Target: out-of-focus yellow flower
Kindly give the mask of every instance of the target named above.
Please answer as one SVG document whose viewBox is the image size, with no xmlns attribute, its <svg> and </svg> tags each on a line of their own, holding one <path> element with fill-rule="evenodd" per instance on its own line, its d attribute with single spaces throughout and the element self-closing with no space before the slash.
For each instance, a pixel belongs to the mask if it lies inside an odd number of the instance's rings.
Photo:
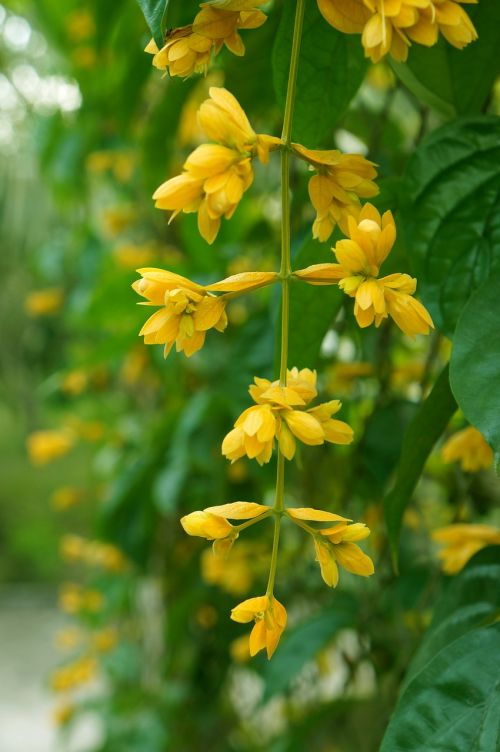
<svg viewBox="0 0 500 752">
<path fill-rule="evenodd" d="M 132 288 L 140 295 L 146 298 L 148 302 L 143 305 L 163 306 L 150 317 L 140 331 L 140 336 L 144 336 L 144 344 L 164 344 L 164 356 L 167 356 L 175 341 L 177 352 L 182 351 L 189 357 L 203 346 L 207 332 L 211 327 L 223 332 L 227 325 L 227 317 L 225 311 L 226 299 L 222 296 L 215 296 L 213 292 L 244 292 L 256 289 L 276 281 L 278 275 L 273 272 L 251 272 L 235 275 L 219 282 L 206 286 L 199 285 L 175 273 L 159 269 L 145 268 L 137 271 L 143 277 L 132 284 Z"/>
<path fill-rule="evenodd" d="M 159 50 L 154 40 L 150 41 L 144 51 L 154 55 L 153 65 L 162 70 L 168 70 L 170 76 L 186 77 L 194 73 L 206 72 L 212 53 L 218 54 L 224 45 L 235 55 L 242 56 L 246 51 L 238 31 L 258 28 L 266 21 L 267 16 L 256 8 L 266 0 L 218 0 L 214 2 L 202 3 L 193 23 L 187 26 L 175 29 L 168 33 L 164 47 Z"/>
<path fill-rule="evenodd" d="M 243 542 L 225 552 L 223 556 L 215 554 L 209 549 L 203 550 L 201 558 L 201 574 L 204 581 L 211 585 L 216 585 L 232 595 L 241 596 L 247 593 L 252 585 L 255 576 L 261 572 L 261 565 L 264 561 L 263 552 L 260 547 L 252 543 Z"/>
<path fill-rule="evenodd" d="M 262 464 L 270 460 L 276 438 L 284 456 L 289 460 L 293 458 L 296 450 L 296 438 L 308 445 L 318 445 L 327 442 L 339 444 L 348 444 L 352 442 L 353 436 L 352 429 L 345 423 L 331 417 L 341 409 L 341 401 L 333 400 L 313 408 L 305 409 L 306 405 L 317 395 L 315 370 L 293 368 L 287 372 L 287 387 L 281 387 L 278 381 L 272 382 L 266 379 L 255 377 L 254 384 L 249 386 L 249 392 L 257 404 L 244 411 L 236 421 L 234 429 L 227 434 L 222 445 L 222 453 L 233 462 L 246 455 Z"/>
<path fill-rule="evenodd" d="M 339 578 L 338 565 L 342 566 L 348 571 L 361 576 L 370 576 L 375 572 L 372 560 L 357 546 L 355 542 L 370 536 L 370 529 L 363 523 L 353 523 L 337 514 L 312 508 L 288 508 L 285 513 L 298 525 L 306 528 L 313 536 L 316 553 L 316 559 L 319 563 L 323 579 L 328 586 L 336 587 Z M 303 525 L 304 521 L 335 523 L 323 529 L 315 530 L 308 525 Z"/>
<path fill-rule="evenodd" d="M 66 561 L 74 563 L 80 562 L 93 567 L 101 568 L 107 571 L 118 573 L 125 571 L 128 567 L 128 563 L 124 555 L 121 550 L 112 544 L 94 540 L 89 540 L 77 535 L 66 535 L 62 537 L 60 548 L 61 555 Z"/>
<path fill-rule="evenodd" d="M 118 633 L 115 627 L 106 627 L 93 633 L 90 637 L 90 644 L 93 649 L 99 653 L 105 653 L 111 651 L 118 644 Z"/>
<path fill-rule="evenodd" d="M 74 434 L 66 429 L 57 430 L 37 431 L 29 434 L 26 441 L 29 458 L 32 464 L 38 466 L 44 465 L 67 454 L 72 449 L 75 439 Z"/>
<path fill-rule="evenodd" d="M 87 69 L 92 68 L 98 63 L 98 58 L 96 50 L 90 44 L 73 49 L 70 54 L 74 64 L 80 68 Z"/>
<path fill-rule="evenodd" d="M 120 184 L 128 181 L 132 175 L 135 165 L 134 155 L 130 152 L 121 150 L 98 150 L 90 153 L 87 158 L 86 165 L 88 171 L 95 174 L 111 171 Z"/>
<path fill-rule="evenodd" d="M 347 233 L 349 216 L 358 218 L 360 211 L 360 198 L 369 198 L 378 194 L 379 190 L 373 181 L 377 174 L 374 164 L 360 155 L 344 154 L 337 150 L 310 150 L 298 144 L 291 144 L 296 156 L 308 162 L 310 169 L 315 171 L 315 175 L 310 179 L 308 187 L 310 198 L 317 214 L 313 227 L 313 237 L 325 242 L 338 224 L 344 233 Z"/>
<path fill-rule="evenodd" d="M 461 49 L 478 37 L 476 31 L 466 12 L 461 8 L 460 3 L 474 3 L 478 0 L 388 0 L 329 0 L 318 0 L 318 5 L 322 14 L 331 25 L 345 33 L 361 33 L 366 56 L 376 63 L 388 53 L 397 61 L 407 60 L 408 49 L 412 41 L 427 46 L 432 46 L 437 42 L 439 31 L 452 46 Z"/>
<path fill-rule="evenodd" d="M 76 369 L 65 374 L 61 382 L 61 391 L 69 395 L 76 396 L 82 393 L 86 389 L 88 382 L 88 377 L 85 371 L 81 369 Z"/>
<path fill-rule="evenodd" d="M 484 524 L 453 524 L 448 526 L 434 530 L 432 534 L 432 539 L 443 546 L 438 555 L 442 562 L 442 568 L 445 573 L 452 575 L 458 573 L 472 557 L 476 553 L 483 548 L 490 545 L 500 545 L 500 529 Z"/>
<path fill-rule="evenodd" d="M 493 462 L 493 451 L 487 443 L 481 433 L 475 427 L 470 426 L 454 434 L 444 443 L 442 450 L 442 459 L 447 463 L 458 461 L 465 472 L 478 472 L 479 470 L 489 468 Z"/>
<path fill-rule="evenodd" d="M 65 691 L 89 682 L 94 679 L 97 673 L 97 663 L 94 657 L 88 656 L 83 656 L 77 660 L 54 671 L 50 680 L 51 687 L 55 692 Z"/>
<path fill-rule="evenodd" d="M 94 35 L 96 30 L 94 18 L 87 8 L 78 8 L 68 14 L 65 20 L 65 25 L 69 39 L 73 42 L 79 42 L 88 38 Z"/>
<path fill-rule="evenodd" d="M 256 621 L 249 637 L 249 652 L 252 657 L 265 648 L 269 660 L 275 651 L 287 622 L 287 615 L 285 607 L 271 594 L 247 599 L 231 610 L 231 619 L 242 624 Z"/>
<path fill-rule="evenodd" d="M 251 159 L 256 155 L 263 164 L 269 160 L 269 151 L 280 144 L 280 139 L 262 134 L 256 134 L 235 97 L 224 88 L 210 87 L 210 98 L 203 103 L 199 110 L 199 121 L 207 136 L 217 143 L 203 144 L 197 147 L 186 160 L 182 174 L 168 180 L 157 189 L 153 196 L 157 208 L 173 211 L 170 221 L 180 212 L 198 213 L 198 226 L 200 233 L 209 244 L 213 243 L 219 230 L 222 216 L 228 219 L 233 215 L 244 193 L 253 181 Z"/>
<path fill-rule="evenodd" d="M 119 234 L 129 227 L 137 218 L 137 211 L 131 204 L 107 208 L 102 215 L 102 219 L 105 231 L 110 235 L 114 236 Z"/>
<path fill-rule="evenodd" d="M 195 617 L 198 624 L 204 629 L 209 629 L 214 626 L 217 622 L 219 617 L 216 609 L 212 606 L 208 604 L 200 606 L 196 612 Z"/>
<path fill-rule="evenodd" d="M 81 560 L 85 553 L 87 541 L 80 536 L 67 534 L 62 537 L 60 543 L 60 554 L 63 559 L 68 562 L 75 562 Z"/>
<path fill-rule="evenodd" d="M 355 381 L 361 378 L 373 376 L 374 372 L 373 364 L 366 362 L 347 362 L 343 363 L 337 363 L 327 371 L 327 387 L 330 392 L 347 392 L 351 390 Z"/>
<path fill-rule="evenodd" d="M 82 490 L 69 486 L 65 486 L 59 488 L 54 491 L 51 497 L 51 506 L 57 511 L 63 511 L 79 503 L 83 496 Z"/>
<path fill-rule="evenodd" d="M 264 505 L 251 502 L 244 502 L 240 501 L 217 506 L 209 507 L 202 511 L 195 511 L 181 518 L 180 523 L 188 535 L 201 537 L 214 542 L 213 549 L 215 554 L 226 555 L 239 534 L 237 529 L 227 519 L 240 520 L 250 520 L 261 516 L 270 512 L 270 508 Z"/>
<path fill-rule="evenodd" d="M 25 310 L 31 317 L 36 317 L 48 315 L 52 315 L 58 312 L 63 304 L 64 294 L 61 288 L 56 287 L 30 292 L 26 297 L 24 303 Z"/>
<path fill-rule="evenodd" d="M 84 610 L 93 613 L 99 612 L 102 608 L 104 603 L 104 598 L 101 592 L 93 589 L 85 589 L 74 583 L 66 583 L 61 588 L 59 595 L 59 606 L 64 613 L 74 614 Z"/>
<path fill-rule="evenodd" d="M 243 635 L 233 640 L 230 644 L 229 650 L 232 660 L 238 663 L 244 663 L 249 661 L 251 657 L 249 647 L 249 635 Z"/>
<path fill-rule="evenodd" d="M 134 269 L 145 265 L 154 260 L 158 253 L 156 247 L 149 245 L 144 245 L 124 244 L 113 249 L 113 256 L 118 266 L 127 269 Z"/>
<path fill-rule="evenodd" d="M 396 239 L 396 228 L 392 214 L 389 210 L 381 217 L 377 209 L 371 204 L 365 204 L 360 212 L 358 222 L 352 217 L 348 218 L 348 230 L 349 238 L 338 241 L 333 249 L 339 263 L 335 264 L 318 264 L 293 273 L 298 277 L 311 284 L 317 285 L 338 283 L 340 288 L 349 296 L 355 298 L 354 312 L 358 325 L 364 328 L 374 323 L 377 328 L 389 314 L 406 335 L 412 336 L 419 334 L 428 334 L 433 325 L 432 319 L 423 305 L 412 296 L 416 288 L 416 280 L 408 275 L 398 273 L 378 278 L 380 267 L 389 254 Z"/>
<path fill-rule="evenodd" d="M 74 716 L 76 708 L 74 704 L 67 702 L 61 704 L 54 708 L 52 716 L 53 723 L 57 726 L 63 726 L 67 724 L 71 719 Z"/>
</svg>

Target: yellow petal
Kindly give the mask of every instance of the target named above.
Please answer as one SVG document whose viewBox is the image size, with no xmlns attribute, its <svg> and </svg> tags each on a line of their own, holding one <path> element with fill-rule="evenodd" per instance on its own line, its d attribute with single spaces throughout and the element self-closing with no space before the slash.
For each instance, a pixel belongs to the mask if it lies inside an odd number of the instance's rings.
<svg viewBox="0 0 500 752">
<path fill-rule="evenodd" d="M 207 286 L 205 289 L 212 291 L 217 291 L 226 292 L 251 290 L 277 281 L 279 277 L 276 272 L 243 272 L 226 278 L 218 282 Z"/>
<path fill-rule="evenodd" d="M 263 596 L 253 597 L 242 602 L 232 609 L 231 614 L 231 619 L 240 623 L 247 623 L 253 620 L 256 614 L 264 613 L 268 606 L 268 599 L 265 595 Z"/>
<path fill-rule="evenodd" d="M 181 518 L 180 522 L 185 531 L 189 535 L 203 537 L 209 540 L 224 538 L 231 533 L 233 526 L 222 517 L 203 511 L 197 511 Z"/>
<path fill-rule="evenodd" d="M 297 519 L 309 521 L 327 522 L 338 521 L 348 521 L 346 518 L 334 513 L 313 508 L 288 508 L 287 511 L 288 516 Z"/>
<path fill-rule="evenodd" d="M 239 501 L 206 508 L 204 511 L 227 519 L 244 519 L 242 520 L 252 519 L 270 510 L 270 507 L 261 504 L 250 502 L 245 502 Z"/>
<path fill-rule="evenodd" d="M 314 542 L 316 554 L 316 559 L 319 563 L 322 577 L 325 583 L 330 587 L 336 587 L 338 583 L 339 577 L 338 568 L 330 545 L 314 537 Z"/>
<path fill-rule="evenodd" d="M 343 542 L 335 545 L 334 553 L 339 564 L 352 573 L 363 576 L 371 576 L 374 572 L 374 568 L 372 560 L 365 554 L 361 550 L 355 543 L 347 542 Z"/>
<path fill-rule="evenodd" d="M 312 285 L 323 285 L 336 284 L 344 275 L 344 271 L 339 264 L 321 263 L 323 264 L 316 264 L 294 272 L 293 275 Z"/>
<path fill-rule="evenodd" d="M 294 410 L 290 410 L 283 413 L 283 418 L 294 435 L 304 443 L 310 445 L 318 445 L 324 443 L 324 432 L 320 423 L 316 418 L 308 413 Z"/>
</svg>

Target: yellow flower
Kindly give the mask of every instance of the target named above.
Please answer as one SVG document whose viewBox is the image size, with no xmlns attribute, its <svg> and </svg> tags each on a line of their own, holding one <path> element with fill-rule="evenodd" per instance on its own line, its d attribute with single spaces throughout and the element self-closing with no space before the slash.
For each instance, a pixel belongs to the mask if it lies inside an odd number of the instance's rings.
<svg viewBox="0 0 500 752">
<path fill-rule="evenodd" d="M 397 62 L 406 60 L 411 41 L 428 46 L 435 45 L 440 31 L 450 44 L 460 49 L 478 37 L 473 25 L 465 11 L 460 7 L 460 3 L 474 3 L 478 0 L 318 0 L 318 5 L 321 13 L 332 26 L 345 33 L 361 33 L 366 56 L 376 63 L 389 53 Z"/>
<path fill-rule="evenodd" d="M 270 507 L 252 502 L 234 502 L 227 504 L 209 507 L 202 511 L 195 511 L 181 518 L 180 522 L 187 535 L 203 537 L 208 540 L 214 541 L 214 553 L 221 555 L 226 555 L 239 534 L 237 529 L 227 519 L 246 520 L 254 519 L 270 511 Z"/>
<path fill-rule="evenodd" d="M 301 158 L 307 161 L 316 174 L 310 179 L 308 188 L 311 201 L 317 214 L 313 227 L 313 237 L 323 242 L 329 238 L 337 223 L 346 234 L 349 216 L 357 218 L 360 211 L 360 198 L 368 198 L 377 195 L 379 190 L 372 181 L 377 175 L 375 165 L 360 155 L 343 154 L 337 150 L 324 151 L 307 149 L 299 144 L 292 144 L 293 151 Z"/>
<path fill-rule="evenodd" d="M 157 208 L 173 211 L 170 221 L 180 212 L 198 213 L 198 226 L 200 233 L 209 244 L 213 243 L 219 230 L 222 216 L 229 220 L 236 209 L 240 200 L 253 181 L 252 157 L 256 156 L 264 163 L 268 161 L 270 149 L 275 148 L 280 144 L 280 139 L 255 133 L 237 100 L 225 88 L 211 87 L 209 91 L 210 98 L 203 103 L 199 110 L 200 123 L 207 135 L 217 143 L 200 145 L 193 151 L 184 164 L 184 173 L 168 180 L 157 189 L 153 196 Z"/>
<path fill-rule="evenodd" d="M 250 634 L 249 641 L 249 650 L 252 657 L 265 648 L 267 652 L 268 659 L 270 659 L 275 651 L 281 636 L 286 626 L 287 618 L 286 608 L 273 596 L 265 595 L 248 599 L 233 608 L 231 614 L 231 619 L 240 623 L 248 623 L 255 620 L 255 624 Z"/>
<path fill-rule="evenodd" d="M 246 455 L 262 464 L 270 460 L 276 438 L 284 456 L 291 461 L 296 452 L 296 438 L 308 445 L 318 445 L 327 442 L 339 444 L 348 444 L 352 442 L 353 436 L 352 429 L 345 423 L 331 417 L 341 409 L 341 403 L 336 399 L 305 411 L 306 405 L 317 396 L 315 370 L 293 368 L 287 372 L 287 386 L 281 387 L 278 381 L 272 382 L 266 379 L 255 377 L 254 384 L 249 387 L 250 394 L 257 404 L 244 411 L 236 421 L 234 429 L 227 434 L 222 445 L 222 453 L 233 462 Z"/>
<path fill-rule="evenodd" d="M 53 721 L 56 726 L 63 726 L 69 722 L 74 715 L 76 707 L 71 703 L 66 703 L 59 705 L 53 710 L 52 717 Z"/>
<path fill-rule="evenodd" d="M 89 682 L 94 679 L 97 673 L 97 661 L 92 657 L 88 656 L 84 656 L 73 662 L 64 666 L 54 672 L 50 680 L 51 686 L 54 691 L 65 691 Z"/>
<path fill-rule="evenodd" d="M 144 51 L 154 55 L 153 65 L 162 70 L 168 70 L 170 76 L 186 77 L 194 73 L 207 72 L 212 52 L 217 55 L 224 45 L 236 55 L 241 56 L 245 54 L 245 48 L 238 31 L 258 28 L 266 21 L 267 16 L 257 9 L 266 0 L 216 0 L 216 2 L 202 3 L 193 23 L 187 26 L 175 29 L 168 33 L 164 47 L 159 50 L 154 40 L 150 41 Z"/>
<path fill-rule="evenodd" d="M 88 380 L 87 374 L 84 370 L 78 369 L 68 372 L 63 378 L 61 384 L 61 390 L 66 394 L 73 396 L 81 394 L 87 386 Z"/>
<path fill-rule="evenodd" d="M 236 596 L 242 596 L 248 592 L 256 576 L 263 573 L 263 569 L 266 564 L 265 552 L 259 544 L 242 542 L 235 547 L 224 553 L 224 556 L 216 555 L 209 549 L 203 550 L 201 558 L 201 574 L 204 581 L 212 585 L 217 585 L 230 594 Z"/>
<path fill-rule="evenodd" d="M 444 572 L 451 575 L 458 573 L 476 552 L 489 545 L 500 545 L 500 529 L 484 524 L 453 524 L 448 526 L 434 530 L 432 534 L 432 539 L 445 547 L 437 554 L 442 561 L 442 567 Z"/>
<path fill-rule="evenodd" d="M 83 495 L 82 491 L 76 488 L 69 486 L 65 486 L 59 488 L 54 491 L 51 497 L 51 504 L 54 509 L 58 511 L 63 511 L 77 504 L 82 499 Z"/>
<path fill-rule="evenodd" d="M 30 292 L 26 297 L 24 303 L 25 310 L 30 316 L 35 317 L 47 315 L 52 315 L 60 310 L 63 302 L 63 290 L 60 288 L 45 288 L 47 289 Z"/>
<path fill-rule="evenodd" d="M 225 311 L 226 301 L 223 296 L 216 297 L 212 292 L 246 292 L 269 284 L 277 279 L 277 274 L 273 272 L 251 272 L 239 274 L 205 287 L 172 272 L 153 268 L 144 268 L 137 271 L 143 277 L 132 284 L 133 289 L 148 301 L 143 305 L 162 306 L 145 323 L 139 334 L 144 337 L 145 344 L 164 344 L 164 357 L 168 355 L 174 343 L 178 352 L 182 351 L 189 357 L 203 346 L 207 332 L 211 327 L 223 332 L 227 325 L 227 317 Z"/>
<path fill-rule="evenodd" d="M 100 611 L 103 605 L 104 601 L 102 593 L 93 589 L 84 589 L 80 586 L 74 583 L 67 583 L 61 587 L 59 595 L 59 605 L 62 611 L 66 613 L 73 614 L 83 611 L 95 613 Z"/>
<path fill-rule="evenodd" d="M 481 433 L 475 428 L 470 426 L 452 435 L 445 443 L 442 449 L 442 457 L 445 463 L 450 463 L 456 461 L 460 462 L 462 469 L 466 472 L 475 472 L 490 467 L 493 461 L 493 451 L 487 443 Z"/>
<path fill-rule="evenodd" d="M 90 642 L 93 649 L 100 653 L 105 653 L 111 651 L 116 645 L 118 641 L 118 634 L 115 627 L 107 627 L 93 633 L 90 638 Z"/>
<path fill-rule="evenodd" d="M 74 442 L 74 437 L 73 433 L 65 429 L 57 430 L 37 431 L 32 433 L 28 436 L 26 441 L 29 458 L 33 465 L 41 466 L 46 464 L 67 454 L 73 446 Z"/>
<path fill-rule="evenodd" d="M 370 530 L 364 523 L 349 524 L 350 520 L 333 513 L 312 508 L 289 508 L 286 512 L 289 517 L 300 526 L 303 521 L 334 523 L 325 528 L 316 531 L 306 525 L 306 528 L 313 536 L 316 553 L 316 559 L 320 565 L 322 577 L 326 584 L 331 587 L 336 587 L 339 578 L 338 565 L 340 565 L 348 571 L 363 576 L 370 576 L 375 572 L 372 560 L 357 546 L 355 542 L 370 536 Z"/>
<path fill-rule="evenodd" d="M 351 297 L 355 298 L 354 314 L 360 327 L 364 328 L 374 323 L 377 328 L 389 314 L 406 335 L 427 334 L 433 325 L 431 317 L 423 305 L 412 296 L 416 288 L 416 280 L 405 274 L 392 274 L 379 279 L 378 276 L 381 265 L 391 250 L 396 238 L 396 229 L 392 214 L 389 210 L 381 217 L 377 209 L 370 204 L 365 204 L 360 213 L 358 221 L 351 217 L 348 218 L 349 238 L 338 241 L 333 249 L 339 263 L 335 264 L 317 264 L 294 273 L 296 276 L 313 285 L 331 284 L 338 282 L 340 288 Z"/>
</svg>

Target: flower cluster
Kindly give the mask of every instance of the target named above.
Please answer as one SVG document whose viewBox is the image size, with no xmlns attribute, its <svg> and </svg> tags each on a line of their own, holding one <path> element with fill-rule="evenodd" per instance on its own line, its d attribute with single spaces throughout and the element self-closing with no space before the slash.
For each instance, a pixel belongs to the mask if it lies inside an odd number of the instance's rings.
<svg viewBox="0 0 500 752">
<path fill-rule="evenodd" d="M 287 508 L 283 513 L 288 519 L 305 530 L 312 536 L 323 580 L 329 587 L 336 587 L 339 579 L 338 564 L 351 573 L 367 577 L 374 573 L 373 561 L 355 543 L 369 536 L 370 531 L 364 523 L 350 524 L 350 520 L 331 512 L 308 507 L 300 508 Z M 253 502 L 233 502 L 190 513 L 181 519 L 182 526 L 188 534 L 214 541 L 214 555 L 225 557 L 242 529 L 268 518 L 275 512 L 271 507 Z M 247 599 L 232 609 L 231 618 L 240 623 L 256 622 L 249 636 L 249 648 L 251 657 L 265 648 L 269 659 L 273 655 L 287 622 L 286 608 L 269 592 L 264 595 Z M 244 520 L 243 524 L 234 527 L 227 519 Z M 327 523 L 325 528 L 313 528 L 310 523 Z"/>
<path fill-rule="evenodd" d="M 381 217 L 377 209 L 370 204 L 365 204 L 360 212 L 358 222 L 352 217 L 348 218 L 348 238 L 337 242 L 333 250 L 339 263 L 331 264 L 317 264 L 295 272 L 296 276 L 312 285 L 337 284 L 346 294 L 355 299 L 354 313 L 358 324 L 363 328 L 375 323 L 376 328 L 390 315 L 405 334 L 412 336 L 419 334 L 427 334 L 433 325 L 430 315 L 421 303 L 413 297 L 416 287 L 416 280 L 408 275 L 396 273 L 378 279 L 379 269 L 390 252 L 396 239 L 396 229 L 392 214 L 389 210 Z"/>
<path fill-rule="evenodd" d="M 348 228 L 348 216 L 358 217 L 361 209 L 360 198 L 369 198 L 378 194 L 379 190 L 373 181 L 377 174 L 374 164 L 360 155 L 352 154 L 343 154 L 337 150 L 310 150 L 298 144 L 292 144 L 294 153 L 309 164 L 309 168 L 315 172 L 308 185 L 309 195 L 317 214 L 313 227 L 313 236 L 322 242 L 328 240 L 337 223 L 345 234 Z"/>
<path fill-rule="evenodd" d="M 406 61 L 411 41 L 430 47 L 437 42 L 440 32 L 452 46 L 461 49 L 478 37 L 473 24 L 461 4 L 478 2 L 475 0 L 389 0 L 318 0 L 318 6 L 325 19 L 335 28 L 344 33 L 358 33 L 362 35 L 362 43 L 366 54 L 373 62 L 377 62 L 389 53 L 397 61 Z"/>
<path fill-rule="evenodd" d="M 96 540 L 88 540 L 80 536 L 70 534 L 62 537 L 61 542 L 61 554 L 62 558 L 69 562 L 75 563 L 79 563 L 113 572 L 124 572 L 127 568 L 127 561 L 122 551 L 112 544 Z"/>
<path fill-rule="evenodd" d="M 316 383 L 316 372 L 306 368 L 300 370 L 293 368 L 287 372 L 287 386 L 280 386 L 279 381 L 271 382 L 269 380 L 256 377 L 249 391 L 256 404 L 243 412 L 237 420 L 233 429 L 225 438 L 222 445 L 222 453 L 233 462 L 246 455 L 261 464 L 269 462 L 276 439 L 283 455 L 290 460 L 294 457 L 296 449 L 296 438 L 308 445 L 319 445 L 328 442 L 338 444 L 350 444 L 353 438 L 353 431 L 346 423 L 332 418 L 341 408 L 341 402 L 335 399 L 306 410 L 307 405 L 317 396 Z"/>
<path fill-rule="evenodd" d="M 171 76 L 187 77 L 193 73 L 206 72 L 212 53 L 218 54 L 224 45 L 235 55 L 242 56 L 245 52 L 244 44 L 239 34 L 240 30 L 260 28 L 268 17 L 257 8 L 267 0 L 212 0 L 212 2 L 201 3 L 200 9 L 191 25 L 175 29 L 168 33 L 164 46 L 160 50 L 152 38 L 144 51 L 154 55 L 152 64 L 159 69 L 168 71 Z"/>
<path fill-rule="evenodd" d="M 141 279 L 135 281 L 131 287 L 148 302 L 142 304 L 161 307 L 146 322 L 139 333 L 144 339 L 145 344 L 163 344 L 165 358 L 175 344 L 178 352 L 182 351 L 189 357 L 203 346 L 207 331 L 213 328 L 223 333 L 227 325 L 227 317 L 225 312 L 226 300 L 224 296 L 215 296 L 216 292 L 236 293 L 253 290 L 276 281 L 278 274 L 271 272 L 252 272 L 237 274 L 208 286 L 199 285 L 180 275 L 166 270 L 151 268 L 138 269 Z"/>
<path fill-rule="evenodd" d="M 233 214 L 244 193 L 253 182 L 252 157 L 257 156 L 261 162 L 267 163 L 270 149 L 275 148 L 280 144 L 280 139 L 262 134 L 256 134 L 235 97 L 224 88 L 210 87 L 210 98 L 201 104 L 198 114 L 200 124 L 206 134 L 216 144 L 202 144 L 191 153 L 184 165 L 184 172 L 162 184 L 153 195 L 157 208 L 174 211 L 170 221 L 181 211 L 188 213 L 198 212 L 198 231 L 209 244 L 213 243 L 218 233 L 223 215 L 228 220 Z"/>
</svg>

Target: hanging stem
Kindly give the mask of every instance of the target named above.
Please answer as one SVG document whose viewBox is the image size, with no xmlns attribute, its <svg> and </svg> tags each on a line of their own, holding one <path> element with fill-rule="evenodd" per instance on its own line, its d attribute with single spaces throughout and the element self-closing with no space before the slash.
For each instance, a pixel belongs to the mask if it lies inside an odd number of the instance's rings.
<svg viewBox="0 0 500 752">
<path fill-rule="evenodd" d="M 285 108 L 282 135 L 281 162 L 281 207 L 281 255 L 280 274 L 282 291 L 280 369 L 279 381 L 281 386 L 286 386 L 288 351 L 289 319 L 289 288 L 291 273 L 291 240 L 290 217 L 289 160 L 291 140 L 292 119 L 294 106 L 298 65 L 305 6 L 305 0 L 297 0 Z M 269 597 L 273 593 L 277 564 L 281 520 L 284 504 L 285 459 L 278 446 L 276 489 L 274 509 L 275 511 L 273 544 L 269 577 L 266 593 Z"/>
</svg>

